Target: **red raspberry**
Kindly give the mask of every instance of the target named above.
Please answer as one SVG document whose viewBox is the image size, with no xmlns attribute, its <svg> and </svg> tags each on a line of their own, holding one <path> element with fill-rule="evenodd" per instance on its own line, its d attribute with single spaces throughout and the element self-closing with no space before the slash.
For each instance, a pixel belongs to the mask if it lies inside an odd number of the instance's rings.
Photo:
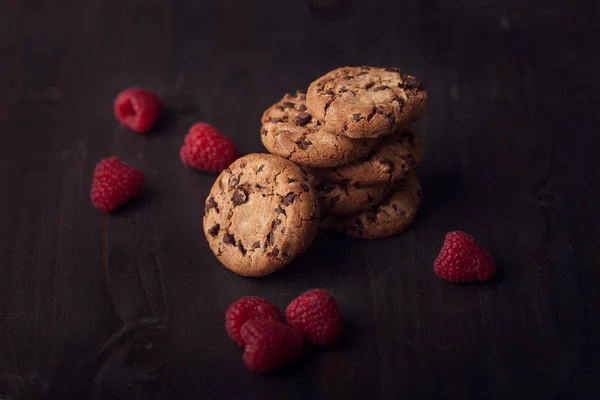
<svg viewBox="0 0 600 400">
<path fill-rule="evenodd" d="M 139 88 L 129 88 L 119 93 L 114 102 L 114 113 L 117 120 L 126 127 L 138 133 L 144 133 L 150 130 L 160 115 L 162 108 L 162 102 L 158 96 L 154 93 L 145 89 Z"/>
<path fill-rule="evenodd" d="M 206 123 L 197 123 L 190 128 L 180 152 L 180 156 L 183 163 L 189 166 L 203 171 L 214 172 L 220 172 L 229 166 L 233 161 L 240 156 L 232 140 L 221 134 L 213 127 Z"/>
<path fill-rule="evenodd" d="M 482 281 L 491 278 L 495 272 L 495 265 L 493 257 L 481 247 L 472 236 L 460 231 L 455 231 L 447 234 L 440 253 L 434 262 L 434 270 L 437 276 L 452 282 L 470 282 L 478 280 Z"/>
<path fill-rule="evenodd" d="M 132 198 L 138 196 L 142 189 L 144 182 L 144 177 L 141 171 L 130 167 L 116 157 L 110 157 L 100 161 L 95 168 L 91 190 L 91 201 L 97 208 L 105 212 L 109 212 L 124 204 Z"/>
<path fill-rule="evenodd" d="M 241 346 L 247 345 L 241 338 L 240 333 L 241 327 L 249 320 L 268 320 L 276 322 L 282 322 L 282 316 L 278 309 L 272 304 L 266 300 L 258 297 L 247 296 L 240 299 L 230 305 L 226 312 L 225 319 L 226 330 L 231 338 L 236 341 Z"/>
<path fill-rule="evenodd" d="M 285 324 L 268 320 L 249 320 L 241 327 L 241 337 L 246 343 L 243 359 L 246 366 L 251 370 L 259 372 L 269 372 L 300 358 L 303 351 L 303 339 L 299 332 Z"/>
<path fill-rule="evenodd" d="M 343 323 L 338 306 L 333 296 L 321 289 L 313 289 L 304 293 L 292 301 L 288 306 L 285 312 L 287 323 L 291 326 L 299 330 L 306 340 L 317 345 L 331 345 L 338 341 L 342 336 L 343 332 Z"/>
</svg>

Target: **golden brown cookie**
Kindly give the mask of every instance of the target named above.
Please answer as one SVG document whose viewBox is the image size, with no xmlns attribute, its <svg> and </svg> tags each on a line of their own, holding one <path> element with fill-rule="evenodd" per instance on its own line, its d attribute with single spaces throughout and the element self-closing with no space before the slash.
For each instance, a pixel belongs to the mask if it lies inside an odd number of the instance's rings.
<svg viewBox="0 0 600 400">
<path fill-rule="evenodd" d="M 367 159 L 343 166 L 331 168 L 310 168 L 310 173 L 324 180 L 349 185 L 360 185 L 367 186 L 393 182 L 403 177 L 415 167 L 420 161 L 422 153 L 422 144 L 420 138 L 412 130 L 404 130 L 385 137 L 380 147 Z"/>
<path fill-rule="evenodd" d="M 346 185 L 322 180 L 313 176 L 309 175 L 309 178 L 318 195 L 322 212 L 338 214 L 353 214 L 365 210 L 382 201 L 382 200 L 391 189 L 393 185 L 386 183 L 369 186 Z"/>
<path fill-rule="evenodd" d="M 265 154 L 250 154 L 237 160 L 221 173 L 215 182 L 205 203 L 205 214 L 203 222 L 205 234 L 211 249 L 217 257 L 227 268 L 240 275 L 257 277 L 266 275 L 286 265 L 310 246 L 316 234 L 319 216 L 318 200 L 305 172 L 291 161 L 276 156 Z"/>
<path fill-rule="evenodd" d="M 266 149 L 271 153 L 288 159 L 302 166 L 323 167 L 331 167 L 350 163 L 367 155 L 378 143 L 378 139 L 352 139 L 348 137 L 325 131 L 324 125 L 309 113 L 306 106 L 306 98 L 304 93 L 299 92 L 294 95 L 286 94 L 281 101 L 277 102 L 265 111 L 262 117 L 261 139 Z"/>
<path fill-rule="evenodd" d="M 392 191 L 382 202 L 363 212 L 344 216 L 329 214 L 321 220 L 321 226 L 327 229 L 342 232 L 351 237 L 367 239 L 382 239 L 396 234 L 406 230 L 415 218 L 422 198 L 421 187 L 415 175 L 411 173 L 408 178 L 397 182 Z"/>
<path fill-rule="evenodd" d="M 353 138 L 371 138 L 386 135 L 409 126 L 424 115 L 427 105 L 427 93 L 420 81 L 414 77 L 404 74 L 397 68 L 380 68 L 364 66 L 365 67 L 345 67 L 334 70 L 319 78 L 310 85 L 307 92 L 307 106 L 314 116 L 324 122 L 327 130 Z"/>
</svg>

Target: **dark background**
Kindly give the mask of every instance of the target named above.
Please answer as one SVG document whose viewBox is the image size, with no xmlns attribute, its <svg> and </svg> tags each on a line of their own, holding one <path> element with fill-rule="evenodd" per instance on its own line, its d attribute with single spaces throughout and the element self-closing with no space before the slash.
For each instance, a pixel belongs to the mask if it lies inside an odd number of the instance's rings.
<svg viewBox="0 0 600 400">
<path fill-rule="evenodd" d="M 211 2 L 194 0 L 1 0 L 0 23 L 0 398 L 247 399 L 447 398 L 466 399 L 600 399 L 600 167 L 598 126 L 600 101 L 600 1 L 517 0 L 393 0 L 385 1 L 313 0 L 313 7 L 306 1 L 228 0 Z M 425 196 L 417 222 L 408 232 L 387 240 L 368 242 L 322 233 L 309 251 L 284 270 L 263 279 L 244 279 L 225 270 L 211 253 L 202 233 L 203 200 L 216 176 L 184 168 L 177 155 L 188 127 L 198 121 L 208 121 L 235 140 L 243 153 L 264 152 L 258 135 L 261 112 L 286 92 L 303 88 L 323 73 L 341 65 L 398 66 L 423 80 L 429 92 L 430 112 L 418 125 L 425 145 L 424 160 L 418 170 Z M 243 295 L 262 295 L 282 308 L 301 291 L 316 287 L 328 288 L 338 300 L 347 325 L 347 336 L 337 347 L 309 352 L 305 360 L 267 377 L 247 371 L 241 360 L 242 351 L 225 334 L 223 319 L 227 305 Z M 498 276 L 490 282 L 470 285 L 450 284 L 435 277 L 431 266 L 448 230 L 471 232 L 497 259 Z M 142 197 L 110 216 L 97 212 L 88 199 L 94 164 L 111 154 L 144 171 L 148 185 Z M 145 137 L 120 128 L 112 114 L 112 101 L 117 92 L 135 84 L 160 92 L 168 109 L 156 129 Z"/>
</svg>

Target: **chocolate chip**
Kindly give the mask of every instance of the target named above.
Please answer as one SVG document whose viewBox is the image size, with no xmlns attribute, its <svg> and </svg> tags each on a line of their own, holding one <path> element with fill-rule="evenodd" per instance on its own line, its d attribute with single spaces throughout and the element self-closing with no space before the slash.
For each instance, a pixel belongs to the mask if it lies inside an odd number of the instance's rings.
<svg viewBox="0 0 600 400">
<path fill-rule="evenodd" d="M 368 89 L 372 87 L 372 85 L 373 87 L 375 83 L 371 81 L 369 83 L 368 81 L 365 85 L 365 89 Z"/>
<path fill-rule="evenodd" d="M 310 141 L 304 140 L 302 140 L 296 143 L 296 144 L 301 150 L 305 150 L 312 144 Z"/>
<path fill-rule="evenodd" d="M 369 204 L 371 204 L 372 203 L 374 199 L 372 195 L 369 193 L 367 193 L 367 199 Z"/>
<path fill-rule="evenodd" d="M 254 249 L 260 248 L 261 244 L 260 241 L 255 241 L 252 247 Z"/>
<path fill-rule="evenodd" d="M 386 109 L 382 106 L 378 106 L 375 108 L 375 112 L 379 114 L 384 114 L 385 110 Z"/>
<path fill-rule="evenodd" d="M 241 242 L 239 242 L 238 245 L 238 247 L 243 255 L 246 255 L 247 251 L 246 250 L 243 246 Z"/>
<path fill-rule="evenodd" d="M 398 208 L 396 204 L 392 204 L 392 207 L 394 211 L 398 211 Z"/>
<path fill-rule="evenodd" d="M 286 215 L 286 213 L 284 209 L 279 205 L 275 210 L 276 213 L 280 213 Z"/>
<path fill-rule="evenodd" d="M 237 189 L 234 193 L 233 197 L 232 198 L 233 202 L 237 205 L 241 205 L 247 202 L 248 198 L 247 194 L 244 190 L 240 189 Z"/>
<path fill-rule="evenodd" d="M 330 89 L 326 91 L 325 94 L 329 96 L 334 96 L 335 93 Z"/>
<path fill-rule="evenodd" d="M 274 229 L 282 223 L 283 222 L 279 219 L 277 219 L 272 222 L 272 229 Z"/>
<path fill-rule="evenodd" d="M 293 203 L 296 197 L 296 194 L 292 192 L 290 192 L 283 198 L 282 203 L 287 206 Z"/>
<path fill-rule="evenodd" d="M 208 212 L 211 208 L 215 208 L 218 212 L 218 206 L 213 197 L 211 197 L 207 199 L 205 206 L 205 211 Z"/>
<path fill-rule="evenodd" d="M 307 109 L 306 105 L 302 104 L 298 107 L 298 110 L 302 112 L 307 110 Z"/>
<path fill-rule="evenodd" d="M 336 185 L 330 182 L 324 182 L 323 185 L 323 191 L 326 193 L 328 193 L 335 189 Z"/>
<path fill-rule="evenodd" d="M 275 246 L 272 252 L 272 253 L 274 256 L 278 256 L 280 251 L 277 247 L 276 247 Z"/>
<path fill-rule="evenodd" d="M 350 75 L 346 75 L 342 77 L 344 78 L 342 79 L 348 80 L 354 78 L 354 76 Z"/>
<path fill-rule="evenodd" d="M 340 89 L 340 93 L 343 93 L 348 92 L 348 88 L 344 87 Z"/>
<path fill-rule="evenodd" d="M 297 179 L 293 178 L 288 178 L 288 183 L 293 183 L 298 181 Z"/>
<path fill-rule="evenodd" d="M 258 172 L 260 172 L 264 169 L 265 165 L 263 164 L 261 165 L 260 165 L 257 171 Z"/>
<path fill-rule="evenodd" d="M 235 239 L 233 235 L 229 234 L 225 234 L 222 241 L 224 242 L 222 243 L 228 244 L 235 245 Z"/>
<path fill-rule="evenodd" d="M 391 72 L 395 72 L 400 73 L 400 69 L 395 67 L 387 67 L 389 68 L 385 68 L 384 71 Z"/>
<path fill-rule="evenodd" d="M 274 243 L 274 234 L 275 233 L 271 232 L 267 235 L 267 242 L 271 245 L 275 244 Z"/>
<path fill-rule="evenodd" d="M 403 81 L 403 86 L 409 89 L 417 89 L 421 86 L 421 82 L 417 79 L 414 77 L 407 75 L 406 75 L 402 77 Z"/>
<path fill-rule="evenodd" d="M 283 251 L 282 256 L 283 258 L 287 258 L 289 255 L 289 253 L 285 251 Z"/>
<path fill-rule="evenodd" d="M 388 87 L 383 85 L 382 85 L 375 87 L 371 90 L 374 92 L 380 91 L 388 89 Z"/>
<path fill-rule="evenodd" d="M 302 181 L 301 186 L 305 192 L 309 192 L 310 191 L 310 187 L 304 182 L 303 183 Z"/>
<path fill-rule="evenodd" d="M 261 130 L 261 134 L 264 136 L 266 136 L 268 132 L 267 129 L 263 128 Z"/>
<path fill-rule="evenodd" d="M 302 112 L 298 114 L 295 119 L 295 122 L 297 126 L 304 126 L 310 122 L 312 118 L 311 115 L 305 112 Z"/>
<path fill-rule="evenodd" d="M 231 188 L 232 188 L 236 187 L 239 183 L 240 179 L 240 177 L 236 175 L 231 175 L 228 180 L 228 183 Z"/>
<path fill-rule="evenodd" d="M 274 123 L 278 123 L 283 121 L 283 119 L 281 118 L 273 118 L 268 122 Z"/>
<path fill-rule="evenodd" d="M 358 122 L 359 121 L 364 118 L 363 117 L 362 114 L 358 113 L 356 113 L 352 115 L 352 119 L 354 122 Z"/>
<path fill-rule="evenodd" d="M 391 129 L 393 129 L 396 125 L 395 119 L 393 115 L 394 114 L 387 114 L 386 117 L 387 120 L 388 118 L 388 122 L 389 124 Z"/>
<path fill-rule="evenodd" d="M 290 108 L 294 108 L 295 104 L 295 103 L 287 101 L 283 103 L 282 102 L 282 107 L 285 109 Z"/>
<path fill-rule="evenodd" d="M 217 224 L 208 230 L 208 232 L 209 234 L 214 237 L 217 235 L 221 225 Z"/>
<path fill-rule="evenodd" d="M 341 198 L 341 196 L 339 195 L 337 196 L 333 196 L 335 197 L 330 198 L 329 202 L 329 206 L 332 208 L 334 207 Z"/>
</svg>

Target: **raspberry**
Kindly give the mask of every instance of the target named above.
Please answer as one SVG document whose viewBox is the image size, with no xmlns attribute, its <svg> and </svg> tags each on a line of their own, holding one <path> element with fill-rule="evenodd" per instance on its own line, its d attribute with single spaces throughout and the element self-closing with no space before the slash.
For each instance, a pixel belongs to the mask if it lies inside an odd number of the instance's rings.
<svg viewBox="0 0 600 400">
<path fill-rule="evenodd" d="M 434 262 L 434 270 L 437 276 L 452 282 L 470 282 L 478 280 L 482 281 L 491 278 L 495 272 L 494 260 L 491 255 L 484 250 L 476 241 L 473 237 L 463 232 L 455 231 L 447 234 L 440 253 Z"/>
<path fill-rule="evenodd" d="M 242 339 L 240 335 L 241 327 L 249 320 L 268 320 L 276 322 L 282 322 L 282 316 L 278 309 L 272 304 L 266 300 L 258 297 L 247 296 L 240 299 L 230 305 L 226 312 L 225 319 L 226 329 L 230 337 L 234 340 L 241 346 L 247 345 Z"/>
<path fill-rule="evenodd" d="M 138 196 L 142 189 L 144 182 L 144 177 L 141 171 L 130 167 L 116 157 L 110 157 L 100 161 L 95 168 L 91 190 L 91 201 L 97 208 L 105 212 L 109 212 L 124 204 L 132 198 Z"/>
<path fill-rule="evenodd" d="M 339 340 L 343 333 L 343 324 L 338 306 L 333 296 L 321 289 L 313 289 L 304 293 L 292 301 L 288 306 L 285 313 L 287 322 L 289 325 L 299 330 L 306 340 L 314 344 L 324 346 L 333 344 Z"/>
<path fill-rule="evenodd" d="M 220 134 L 214 127 L 206 123 L 197 123 L 190 128 L 180 152 L 180 156 L 183 163 L 189 166 L 203 171 L 214 172 L 220 172 L 229 166 L 233 161 L 240 156 L 232 140 L 229 138 Z"/>
<path fill-rule="evenodd" d="M 162 102 L 158 96 L 154 93 L 145 89 L 139 88 L 129 88 L 119 93 L 114 102 L 114 113 L 117 120 L 126 127 L 138 133 L 144 133 L 150 130 L 160 115 L 162 108 Z"/>
<path fill-rule="evenodd" d="M 249 320 L 241 327 L 241 337 L 246 343 L 243 359 L 246 366 L 251 370 L 259 372 L 269 372 L 300 358 L 303 351 L 303 340 L 301 335 L 294 329 L 282 323 L 266 320 Z"/>
</svg>

